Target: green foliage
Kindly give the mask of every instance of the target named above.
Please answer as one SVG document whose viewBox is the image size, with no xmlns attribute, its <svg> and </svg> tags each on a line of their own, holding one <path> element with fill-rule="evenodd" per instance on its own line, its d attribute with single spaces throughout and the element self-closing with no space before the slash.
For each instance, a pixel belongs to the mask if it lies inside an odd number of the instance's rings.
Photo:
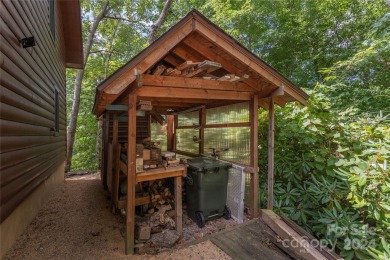
<svg viewBox="0 0 390 260">
<path fill-rule="evenodd" d="M 385 0 L 327 0 L 319 1 L 305 0 L 283 1 L 227 0 L 177 0 L 172 2 L 167 18 L 159 32 L 160 35 L 192 9 L 196 8 L 250 50 L 262 58 L 298 85 L 307 89 L 314 89 L 308 107 L 292 105 L 276 110 L 275 159 L 275 210 L 286 214 L 316 236 L 327 241 L 330 247 L 334 246 L 340 254 L 348 259 L 372 257 L 378 259 L 390 259 L 389 240 L 390 183 L 388 163 L 390 146 L 389 108 L 390 56 L 390 16 Z M 150 26 L 158 16 L 164 1 L 154 0 L 112 0 L 108 16 L 122 19 L 106 18 L 99 26 L 91 53 L 86 63 L 73 159 L 73 169 L 96 169 L 96 139 L 97 121 L 91 115 L 96 86 L 146 46 Z M 259 115 L 259 165 L 262 173 L 267 173 L 267 124 L 266 113 Z M 85 40 L 92 21 L 105 1 L 101 0 L 81 1 L 83 10 L 83 35 Z M 67 76 L 68 96 L 68 112 L 71 107 L 73 96 L 73 84 L 76 72 L 70 69 Z M 261 205 L 266 206 L 266 174 L 260 174 Z"/>
<path fill-rule="evenodd" d="M 390 112 L 390 105 L 389 101 L 390 93 L 390 89 L 389 85 L 390 79 L 390 17 L 390 11 L 384 15 L 384 16 L 374 23 L 366 38 L 358 47 L 357 52 L 347 59 L 337 62 L 329 68 L 320 70 L 325 76 L 324 83 L 316 88 L 333 98 L 333 107 L 337 109 L 344 109 L 353 103 L 357 113 L 368 112 L 375 113 L 380 110 Z M 347 98 L 350 102 L 344 102 Z"/>
<path fill-rule="evenodd" d="M 311 99 L 306 108 L 292 105 L 284 109 L 277 109 L 276 113 L 275 142 L 275 172 L 274 201 L 275 211 L 286 214 L 306 229 L 321 239 L 325 239 L 331 248 L 334 244 L 341 254 L 348 259 L 355 258 L 364 259 L 369 253 L 368 248 L 372 247 L 382 252 L 384 249 L 380 240 L 389 241 L 390 223 L 390 171 L 387 164 L 390 158 L 390 128 L 388 118 L 381 116 L 368 118 L 351 116 L 349 111 L 338 113 L 329 111 L 330 103 L 324 95 L 312 93 Z M 267 113 L 260 114 L 259 162 L 261 172 L 267 172 L 267 128 L 266 117 Z M 266 206 L 267 175 L 262 173 L 260 182 L 262 192 L 261 199 L 262 207 Z"/>
</svg>

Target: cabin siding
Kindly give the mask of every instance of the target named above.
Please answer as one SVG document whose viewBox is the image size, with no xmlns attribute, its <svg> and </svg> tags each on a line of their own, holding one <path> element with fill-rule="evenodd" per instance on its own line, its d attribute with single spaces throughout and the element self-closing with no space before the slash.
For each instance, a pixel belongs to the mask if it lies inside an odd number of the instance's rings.
<svg viewBox="0 0 390 260">
<path fill-rule="evenodd" d="M 63 43 L 62 24 L 58 1 L 55 6 L 55 20 L 56 34 L 53 38 L 50 31 L 49 1 L 45 0 L 29 1 L 9 1 L 5 0 L 0 3 L 0 62 L 1 66 L 0 97 L 0 154 L 1 158 L 0 167 L 0 194 L 1 202 L 0 219 L 1 223 L 39 186 L 63 165 L 65 159 L 66 143 L 66 78 L 64 56 L 65 48 Z M 58 136 L 54 136 L 55 118 L 55 88 L 59 94 L 59 118 L 60 126 Z M 18 40 L 29 36 L 34 36 L 36 46 L 23 49 Z"/>
</svg>

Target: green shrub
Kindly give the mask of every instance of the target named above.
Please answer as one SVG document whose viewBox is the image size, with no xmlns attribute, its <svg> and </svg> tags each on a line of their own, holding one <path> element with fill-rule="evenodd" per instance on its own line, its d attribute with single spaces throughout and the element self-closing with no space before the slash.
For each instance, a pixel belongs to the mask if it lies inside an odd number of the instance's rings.
<svg viewBox="0 0 390 260">
<path fill-rule="evenodd" d="M 389 120 L 382 116 L 372 118 L 356 117 L 351 109 L 343 113 L 329 111 L 330 103 L 322 94 L 313 94 L 307 106 L 288 105 L 285 109 L 275 109 L 275 162 L 274 209 L 277 213 L 285 214 L 331 247 L 335 247 L 337 252 L 347 259 L 357 258 L 364 259 L 377 250 L 385 255 L 390 233 L 390 178 L 387 163 L 390 156 L 390 133 Z M 261 206 L 265 208 L 267 187 L 267 111 L 259 115 L 259 151 Z"/>
</svg>

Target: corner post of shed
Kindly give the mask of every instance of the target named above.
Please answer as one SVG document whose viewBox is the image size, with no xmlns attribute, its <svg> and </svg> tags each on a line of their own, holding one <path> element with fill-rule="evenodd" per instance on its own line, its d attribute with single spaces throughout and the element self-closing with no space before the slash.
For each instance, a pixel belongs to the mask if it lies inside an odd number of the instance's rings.
<svg viewBox="0 0 390 260">
<path fill-rule="evenodd" d="M 136 171 L 136 105 L 137 97 L 136 93 L 134 93 L 129 95 L 128 100 L 128 135 L 127 158 L 127 196 L 126 219 L 126 227 L 125 248 L 126 254 L 134 254 L 134 240 L 135 218 L 135 193 Z"/>
<path fill-rule="evenodd" d="M 112 205 L 112 209 L 116 208 L 116 206 L 118 202 L 118 193 L 120 169 L 119 170 L 120 156 L 120 146 L 118 142 L 119 137 L 118 136 L 119 123 L 117 119 L 114 118 L 113 123 L 113 129 L 112 148 L 112 152 L 110 148 L 109 150 L 112 154 L 112 156 L 109 156 L 110 160 L 108 163 L 108 167 L 112 169 L 108 169 L 109 176 L 111 176 L 111 187 Z M 114 172 L 113 169 L 112 164 L 113 166 L 114 164 Z M 114 209 L 112 213 L 115 213 Z"/>
<path fill-rule="evenodd" d="M 250 121 L 251 125 L 250 136 L 250 142 L 251 166 L 252 168 L 250 184 L 250 210 L 251 218 L 255 218 L 258 214 L 259 189 L 258 156 L 258 100 L 258 96 L 254 95 L 251 99 L 250 104 Z"/>
<path fill-rule="evenodd" d="M 104 176 L 107 176 L 108 168 L 109 147 L 109 130 L 110 116 L 109 112 L 106 111 L 104 114 L 103 119 L 104 120 L 103 123 L 103 166 L 101 170 L 101 179 L 103 187 L 105 187 L 105 183 L 104 185 L 105 180 Z"/>
<path fill-rule="evenodd" d="M 169 151 L 173 151 L 174 149 L 174 116 L 172 115 L 168 115 L 167 118 L 167 150 Z"/>
<path fill-rule="evenodd" d="M 267 205 L 267 209 L 273 210 L 273 194 L 274 172 L 274 130 L 275 132 L 274 125 L 274 100 L 271 96 L 269 103 L 269 116 L 268 137 L 268 188 Z"/>
</svg>

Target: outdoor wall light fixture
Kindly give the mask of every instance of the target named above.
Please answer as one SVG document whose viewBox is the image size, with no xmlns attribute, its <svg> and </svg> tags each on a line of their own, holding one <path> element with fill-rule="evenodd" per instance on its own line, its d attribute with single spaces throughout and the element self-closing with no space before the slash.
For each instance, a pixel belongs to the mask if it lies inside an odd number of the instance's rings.
<svg viewBox="0 0 390 260">
<path fill-rule="evenodd" d="M 33 36 L 31 37 L 29 37 L 21 39 L 19 41 L 22 45 L 23 48 L 26 48 L 35 46 L 35 40 Z"/>
</svg>

